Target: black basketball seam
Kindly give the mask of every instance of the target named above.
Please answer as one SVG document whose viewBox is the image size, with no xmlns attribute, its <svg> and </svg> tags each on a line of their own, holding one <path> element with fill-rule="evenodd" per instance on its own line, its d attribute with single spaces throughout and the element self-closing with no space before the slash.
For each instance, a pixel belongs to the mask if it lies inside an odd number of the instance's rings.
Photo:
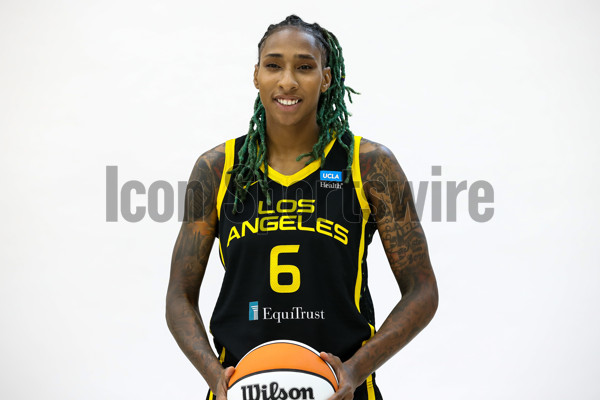
<svg viewBox="0 0 600 400">
<path fill-rule="evenodd" d="M 243 380 L 254 375 L 257 375 L 261 373 L 275 371 L 283 371 L 298 372 L 307 374 L 315 376 L 324 380 L 328 383 L 335 392 L 335 388 L 328 379 L 316 373 L 309 371 L 297 369 L 279 368 L 275 369 L 270 369 L 258 371 L 248 374 L 243 377 L 239 379 L 233 384 L 228 388 L 230 389 Z"/>
</svg>

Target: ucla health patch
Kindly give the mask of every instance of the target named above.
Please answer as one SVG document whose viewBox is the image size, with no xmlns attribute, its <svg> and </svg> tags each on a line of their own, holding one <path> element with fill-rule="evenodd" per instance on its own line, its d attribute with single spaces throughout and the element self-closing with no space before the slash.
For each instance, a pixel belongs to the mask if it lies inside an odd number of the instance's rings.
<svg viewBox="0 0 600 400">
<path fill-rule="evenodd" d="M 321 170 L 320 173 L 320 180 L 322 181 L 341 182 L 342 180 L 342 171 L 333 171 Z"/>
</svg>

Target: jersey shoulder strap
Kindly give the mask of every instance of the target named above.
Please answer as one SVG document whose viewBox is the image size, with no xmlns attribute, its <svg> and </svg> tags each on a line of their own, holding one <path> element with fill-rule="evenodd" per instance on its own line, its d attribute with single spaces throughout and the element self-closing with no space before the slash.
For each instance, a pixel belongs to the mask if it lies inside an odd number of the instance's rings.
<svg viewBox="0 0 600 400">
<path fill-rule="evenodd" d="M 217 202 L 216 206 L 217 210 L 217 215 L 220 220 L 220 212 L 224 197 L 232 175 L 228 172 L 232 169 L 235 159 L 235 147 L 236 139 L 231 139 L 225 142 L 225 158 L 224 165 L 220 182 L 217 197 Z"/>
<path fill-rule="evenodd" d="M 351 169 L 352 171 L 352 177 L 355 189 L 356 195 L 359 201 L 359 203 L 363 212 L 363 218 L 365 221 L 369 219 L 370 213 L 370 209 L 364 189 L 364 184 L 362 180 L 361 172 L 360 167 L 360 144 L 362 137 L 360 136 L 354 136 L 353 156 Z"/>
</svg>

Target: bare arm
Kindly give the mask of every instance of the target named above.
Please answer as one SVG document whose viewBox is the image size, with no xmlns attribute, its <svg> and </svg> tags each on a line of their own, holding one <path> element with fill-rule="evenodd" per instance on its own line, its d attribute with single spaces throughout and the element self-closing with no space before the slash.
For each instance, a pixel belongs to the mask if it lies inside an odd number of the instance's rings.
<svg viewBox="0 0 600 400">
<path fill-rule="evenodd" d="M 402 294 L 401 299 L 384 322 L 376 334 L 348 360 L 343 365 L 337 360 L 333 360 L 347 380 L 353 382 L 352 386 L 357 387 L 372 373 L 413 339 L 430 321 L 435 313 L 438 303 L 437 285 L 430 261 L 424 233 L 415 210 L 412 194 L 405 175 L 391 151 L 381 145 L 362 139 L 360 153 L 361 172 L 364 187 L 371 210 L 376 221 L 379 234 L 391 268 Z M 340 393 L 331 399 L 352 399 L 351 395 Z M 324 356 L 330 361 L 331 356 Z"/>
<path fill-rule="evenodd" d="M 221 145 L 200 156 L 193 170 L 186 190 L 184 220 L 176 241 L 172 257 L 171 270 L 166 302 L 166 318 L 169 329 L 184 353 L 202 375 L 212 390 L 216 392 L 223 369 L 212 350 L 198 307 L 199 292 L 209 256 L 216 234 L 217 222 L 216 199 L 224 162 L 224 146 Z"/>
</svg>

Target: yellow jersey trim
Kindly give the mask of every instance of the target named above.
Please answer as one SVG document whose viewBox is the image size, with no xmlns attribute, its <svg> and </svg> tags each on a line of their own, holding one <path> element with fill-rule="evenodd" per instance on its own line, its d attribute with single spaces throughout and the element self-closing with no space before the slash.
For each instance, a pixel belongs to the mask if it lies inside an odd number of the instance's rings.
<svg viewBox="0 0 600 400">
<path fill-rule="evenodd" d="M 373 383 L 373 375 L 371 374 L 366 380 L 367 392 L 368 396 L 368 400 L 376 400 L 376 398 Z"/>
<path fill-rule="evenodd" d="M 219 252 L 221 261 L 224 268 L 226 269 L 225 265 L 224 258 L 221 245 L 221 241 L 219 239 Z"/>
<path fill-rule="evenodd" d="M 222 365 L 223 363 L 225 358 L 226 350 L 224 346 L 222 349 L 222 350 L 221 354 L 219 358 L 219 361 Z"/>
<path fill-rule="evenodd" d="M 220 221 L 220 212 L 222 205 L 229 183 L 231 176 L 228 172 L 233 166 L 235 158 L 235 139 L 231 139 L 226 142 L 225 147 L 225 160 L 221 179 L 217 196 L 217 216 Z M 221 247 L 221 243 L 219 239 L 219 252 L 222 264 L 225 269 L 225 264 L 223 255 Z"/>
<path fill-rule="evenodd" d="M 360 168 L 359 151 L 360 153 L 360 142 L 363 137 L 355 136 L 354 139 L 354 147 L 352 167 L 352 174 L 355 188 L 359 203 L 363 212 L 363 220 L 368 220 L 370 213 L 370 208 L 364 190 Z"/>
<path fill-rule="evenodd" d="M 268 168 L 268 178 L 284 186 L 288 187 L 304 179 L 314 172 L 319 169 L 321 165 L 321 159 L 316 159 L 306 166 L 299 171 L 291 175 L 285 175 L 275 170 L 269 165 Z M 333 139 L 328 143 L 324 150 L 325 157 L 327 156 L 334 144 L 336 140 L 336 136 L 334 135 Z M 264 174 L 264 164 L 259 167 Z"/>
<path fill-rule="evenodd" d="M 228 172 L 232 169 L 234 163 L 235 155 L 235 139 L 231 139 L 226 142 L 225 147 L 225 160 L 221 179 L 218 192 L 217 199 L 217 215 L 220 220 L 220 212 L 223 200 L 228 187 L 231 176 Z"/>
<path fill-rule="evenodd" d="M 363 216 L 360 241 L 359 247 L 357 275 L 355 289 L 355 305 L 360 313 L 360 302 L 362 283 L 362 266 L 365 244 L 365 230 L 370 214 L 370 208 L 364 191 L 360 168 L 360 160 L 359 156 L 360 150 L 360 142 L 362 137 L 358 136 L 354 136 L 354 148 L 352 166 L 351 168 L 355 192 L 358 198 L 361 208 Z M 373 325 L 369 324 L 371 331 L 370 337 L 374 336 L 375 330 Z"/>
</svg>

